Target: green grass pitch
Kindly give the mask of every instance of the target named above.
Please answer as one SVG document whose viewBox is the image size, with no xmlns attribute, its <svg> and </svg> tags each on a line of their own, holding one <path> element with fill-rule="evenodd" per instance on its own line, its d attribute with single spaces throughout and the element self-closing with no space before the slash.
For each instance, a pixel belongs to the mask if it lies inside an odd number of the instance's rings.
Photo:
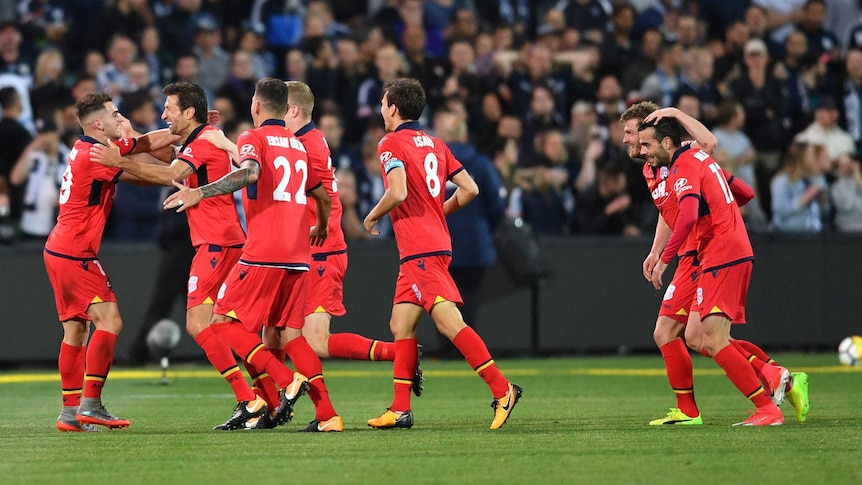
<svg viewBox="0 0 862 485">
<path fill-rule="evenodd" d="M 313 418 L 313 408 L 306 397 L 297 405 L 295 421 L 274 430 L 215 432 L 210 427 L 227 419 L 232 412 L 232 395 L 226 383 L 209 367 L 182 364 L 169 370 L 169 385 L 160 385 L 160 368 L 114 368 L 102 396 L 112 413 L 133 421 L 130 429 L 87 433 L 58 433 L 53 425 L 60 408 L 58 375 L 49 371 L 0 371 L 0 484 L 272 484 L 573 483 L 703 484 L 752 483 L 836 484 L 862 483 L 862 406 L 862 370 L 839 366 L 834 354 L 776 354 L 775 358 L 793 371 L 804 370 L 810 373 L 811 411 L 807 424 L 796 423 L 790 403 L 784 403 L 785 426 L 741 429 L 730 425 L 747 417 L 752 408 L 711 360 L 694 355 L 696 396 L 704 418 L 703 427 L 649 427 L 647 421 L 661 416 L 675 403 L 658 356 L 498 360 L 503 373 L 524 388 L 524 396 L 507 424 L 499 431 L 488 430 L 492 417 L 488 387 L 462 362 L 425 360 L 426 390 L 422 397 L 412 399 L 416 423 L 411 430 L 373 430 L 364 421 L 381 413 L 391 401 L 391 363 L 324 361 L 331 400 L 346 422 L 343 434 L 295 433 Z"/>
</svg>

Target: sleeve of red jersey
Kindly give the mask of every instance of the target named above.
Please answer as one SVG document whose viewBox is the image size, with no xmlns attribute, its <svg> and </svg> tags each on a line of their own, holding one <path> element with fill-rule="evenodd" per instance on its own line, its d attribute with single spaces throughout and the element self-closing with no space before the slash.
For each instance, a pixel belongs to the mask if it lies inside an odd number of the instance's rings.
<svg viewBox="0 0 862 485">
<path fill-rule="evenodd" d="M 749 202 L 755 197 L 755 193 L 753 189 L 740 179 L 734 176 L 722 168 L 722 171 L 727 181 L 732 194 L 739 207 L 745 206 Z"/>
<path fill-rule="evenodd" d="M 460 161 L 456 159 L 447 146 L 445 150 L 447 160 L 448 180 L 450 180 L 458 173 L 464 169 L 464 168 Z"/>
<path fill-rule="evenodd" d="M 137 140 L 134 138 L 129 138 L 127 137 L 116 140 L 114 143 L 119 149 L 121 156 L 124 156 L 132 152 L 135 148 L 137 144 Z"/>
<path fill-rule="evenodd" d="M 674 229 L 670 238 L 661 255 L 661 261 L 668 264 L 678 252 L 692 230 L 697 220 L 698 214 L 698 197 L 692 194 L 690 194 L 679 201 L 679 210 Z"/>
<path fill-rule="evenodd" d="M 320 176 L 312 163 L 307 172 L 307 177 L 305 187 L 307 192 L 313 191 L 318 187 L 322 186 L 322 181 Z"/>
<path fill-rule="evenodd" d="M 191 167 L 193 171 L 197 171 L 205 162 L 209 157 L 211 153 L 211 150 L 218 150 L 213 145 L 207 142 L 199 143 L 195 143 L 193 142 L 186 146 L 181 153 L 177 155 L 176 159 L 180 160 L 186 163 Z"/>
<path fill-rule="evenodd" d="M 113 183 L 118 183 L 122 170 L 116 167 L 110 167 L 98 163 L 92 162 L 90 164 L 90 171 L 95 180 L 107 181 Z M 115 144 L 119 149 L 121 155 L 124 156 L 133 150 L 136 145 L 135 139 L 131 138 L 123 138 L 116 141 Z"/>
<path fill-rule="evenodd" d="M 259 136 L 255 133 L 249 130 L 247 130 L 240 135 L 237 143 L 240 160 L 239 161 L 240 164 L 247 160 L 252 160 L 260 164 L 261 160 L 260 156 L 260 152 L 262 144 Z"/>
<path fill-rule="evenodd" d="M 392 169 L 399 167 L 406 170 L 405 162 L 402 155 L 400 155 L 397 145 L 392 138 L 393 137 L 385 136 L 378 145 L 378 152 L 380 162 L 384 176 L 389 173 Z"/>
</svg>

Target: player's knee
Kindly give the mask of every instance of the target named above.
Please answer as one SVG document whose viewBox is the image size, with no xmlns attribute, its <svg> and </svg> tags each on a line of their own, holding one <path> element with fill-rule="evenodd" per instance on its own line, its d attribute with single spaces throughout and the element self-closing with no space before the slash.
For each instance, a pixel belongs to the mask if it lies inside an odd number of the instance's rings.
<svg viewBox="0 0 862 485">
<path fill-rule="evenodd" d="M 306 339 L 309 345 L 316 354 L 320 357 L 328 357 L 328 338 L 322 334 L 316 333 L 309 334 L 305 334 Z"/>
</svg>

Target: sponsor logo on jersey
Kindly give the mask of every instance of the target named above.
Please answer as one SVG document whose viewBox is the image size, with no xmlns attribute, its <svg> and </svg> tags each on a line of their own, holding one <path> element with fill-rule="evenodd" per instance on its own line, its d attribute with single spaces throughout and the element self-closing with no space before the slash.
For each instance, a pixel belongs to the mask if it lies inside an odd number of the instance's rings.
<svg viewBox="0 0 862 485">
<path fill-rule="evenodd" d="M 250 157 L 259 158 L 256 153 L 254 145 L 250 144 L 244 144 L 240 150 L 240 158 L 243 159 Z"/>
<path fill-rule="evenodd" d="M 652 197 L 655 201 L 665 197 L 670 196 L 666 189 L 667 182 L 664 180 L 660 181 L 651 192 Z"/>
<path fill-rule="evenodd" d="M 191 293 L 197 290 L 197 289 L 199 278 L 198 276 L 190 276 L 188 282 L 188 293 Z"/>
<path fill-rule="evenodd" d="M 385 163 L 391 159 L 392 155 L 393 154 L 389 151 L 385 151 L 379 155 L 380 161 L 380 162 L 385 164 Z"/>
<path fill-rule="evenodd" d="M 186 146 L 183 151 L 183 155 L 188 157 L 190 158 L 194 158 L 194 156 L 192 152 L 192 148 L 190 146 Z"/>
<path fill-rule="evenodd" d="M 675 182 L 674 186 L 674 190 L 677 195 L 683 192 L 692 188 L 688 181 L 685 177 L 681 177 Z"/>
</svg>

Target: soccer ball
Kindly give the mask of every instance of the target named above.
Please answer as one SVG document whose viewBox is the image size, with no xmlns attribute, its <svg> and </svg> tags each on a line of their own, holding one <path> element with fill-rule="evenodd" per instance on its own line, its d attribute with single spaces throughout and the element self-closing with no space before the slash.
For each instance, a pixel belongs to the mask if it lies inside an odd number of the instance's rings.
<svg viewBox="0 0 862 485">
<path fill-rule="evenodd" d="M 151 356 L 160 358 L 167 355 L 179 344 L 182 332 L 179 325 L 175 321 L 168 319 L 162 319 L 152 327 L 147 336 L 146 340 Z"/>
<path fill-rule="evenodd" d="M 857 366 L 860 362 L 860 355 L 862 355 L 862 337 L 854 335 L 843 339 L 839 345 L 838 350 L 838 357 L 840 362 L 845 365 L 852 366 Z"/>
</svg>

